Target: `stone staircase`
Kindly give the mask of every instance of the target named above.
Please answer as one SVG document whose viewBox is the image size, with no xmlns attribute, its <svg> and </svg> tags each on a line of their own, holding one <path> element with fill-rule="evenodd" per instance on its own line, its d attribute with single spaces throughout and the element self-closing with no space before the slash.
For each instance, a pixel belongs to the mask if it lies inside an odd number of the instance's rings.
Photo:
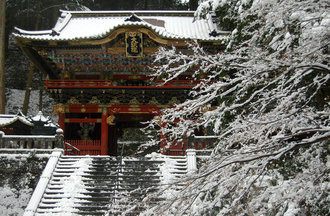
<svg viewBox="0 0 330 216">
<path fill-rule="evenodd" d="M 165 184 L 165 189 L 167 184 L 175 185 L 176 191 L 179 191 L 184 188 L 184 186 L 181 180 L 188 172 L 188 167 L 187 160 L 186 156 L 165 156 L 164 160 L 164 164 L 161 167 L 161 173 L 163 174 L 162 179 L 162 183 Z"/>
<path fill-rule="evenodd" d="M 61 156 L 58 161 L 41 200 L 34 215 L 123 215 L 136 215 L 148 205 L 153 205 L 157 204 L 157 199 L 143 201 L 147 193 L 157 190 L 162 179 L 160 168 L 164 161 L 160 160 L 153 160 L 146 158 L 120 158 L 104 156 Z"/>
<path fill-rule="evenodd" d="M 168 168 L 172 178 L 175 179 L 180 179 L 182 176 L 187 174 L 187 158 L 184 156 L 167 156 L 167 160 L 165 162 L 166 164 L 164 165 Z"/>
</svg>

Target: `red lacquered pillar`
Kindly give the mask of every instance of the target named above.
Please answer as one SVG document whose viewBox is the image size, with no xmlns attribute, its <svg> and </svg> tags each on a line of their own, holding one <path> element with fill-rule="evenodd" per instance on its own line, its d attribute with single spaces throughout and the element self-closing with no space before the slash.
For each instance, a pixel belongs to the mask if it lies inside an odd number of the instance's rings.
<svg viewBox="0 0 330 216">
<path fill-rule="evenodd" d="M 65 133 L 65 113 L 61 113 L 57 114 L 59 115 L 58 123 L 60 128 L 63 130 L 63 136 Z"/>
<path fill-rule="evenodd" d="M 101 155 L 108 155 L 108 126 L 107 121 L 108 113 L 106 108 L 104 108 L 102 114 L 101 132 Z"/>
</svg>

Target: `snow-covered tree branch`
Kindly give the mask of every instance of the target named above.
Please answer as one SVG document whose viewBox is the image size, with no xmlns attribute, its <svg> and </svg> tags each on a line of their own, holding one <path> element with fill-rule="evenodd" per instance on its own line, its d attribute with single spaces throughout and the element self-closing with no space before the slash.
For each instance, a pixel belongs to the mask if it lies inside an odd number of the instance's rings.
<svg viewBox="0 0 330 216">
<path fill-rule="evenodd" d="M 190 94 L 191 98 L 174 108 L 165 110 L 160 121 L 169 123 L 179 119 L 174 126 L 161 128 L 161 133 L 176 139 L 191 135 L 197 126 L 211 127 L 219 139 L 210 160 L 206 162 L 200 172 L 186 179 L 185 189 L 166 198 L 164 204 L 153 209 L 160 214 L 219 215 L 326 215 L 330 212 L 327 203 L 329 199 L 329 146 L 330 128 L 329 89 L 330 69 L 329 65 L 330 55 L 330 23 L 329 2 L 324 0 L 315 1 L 309 0 L 300 1 L 296 0 L 211 0 L 201 4 L 196 13 L 196 18 L 203 18 L 207 12 L 215 12 L 219 19 L 219 26 L 232 33 L 223 42 L 226 47 L 222 53 L 209 54 L 196 42 L 189 45 L 193 53 L 188 55 L 173 49 L 160 49 L 156 60 L 168 63 L 157 67 L 155 74 L 167 82 L 196 67 L 193 76 L 202 81 Z M 207 74 L 206 78 L 201 79 L 201 74 Z"/>
</svg>

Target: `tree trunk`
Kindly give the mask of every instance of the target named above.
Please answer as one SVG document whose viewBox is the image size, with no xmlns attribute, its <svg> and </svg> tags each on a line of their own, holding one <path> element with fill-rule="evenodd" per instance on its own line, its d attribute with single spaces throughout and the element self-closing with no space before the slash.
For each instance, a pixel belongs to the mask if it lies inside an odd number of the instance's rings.
<svg viewBox="0 0 330 216">
<path fill-rule="evenodd" d="M 5 26 L 6 6 L 6 0 L 0 0 L 0 114 L 4 114 L 5 112 L 5 46 L 6 48 L 5 43 Z"/>
<path fill-rule="evenodd" d="M 32 78 L 34 69 L 34 66 L 32 62 L 30 62 L 30 64 L 27 83 L 25 94 L 24 101 L 23 105 L 22 112 L 24 115 L 28 115 L 27 114 L 29 103 L 30 95 L 32 82 Z"/>
<path fill-rule="evenodd" d="M 23 114 L 26 115 L 27 115 L 29 105 L 30 93 L 32 89 L 32 80 L 34 68 L 34 66 L 32 62 L 30 62 L 30 66 L 29 70 L 27 83 L 24 100 L 22 111 Z M 38 4 L 37 13 L 38 13 L 35 25 L 35 30 L 38 30 L 39 28 L 39 23 L 40 19 L 39 15 L 40 9 L 40 3 Z M 39 101 L 40 103 L 40 99 L 39 97 Z M 40 105 L 39 103 L 39 107 L 40 109 Z M 40 95 L 39 96 L 40 98 Z"/>
<path fill-rule="evenodd" d="M 42 98 L 43 94 L 43 75 L 42 71 L 39 71 L 39 76 L 40 74 L 39 79 L 39 111 L 42 111 L 43 106 L 43 102 Z"/>
</svg>

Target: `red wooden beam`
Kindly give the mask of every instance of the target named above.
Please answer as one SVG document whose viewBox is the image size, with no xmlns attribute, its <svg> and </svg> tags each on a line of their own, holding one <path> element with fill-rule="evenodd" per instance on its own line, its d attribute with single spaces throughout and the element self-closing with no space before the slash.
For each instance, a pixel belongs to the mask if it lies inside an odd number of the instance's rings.
<svg viewBox="0 0 330 216">
<path fill-rule="evenodd" d="M 114 82 L 111 80 L 46 80 L 46 87 L 49 88 L 106 88 L 129 89 L 187 89 L 195 87 L 201 81 L 195 80 L 173 80 L 166 83 L 162 81 L 156 81 L 151 85 L 147 85 L 143 86 L 139 85 L 118 85 Z"/>
<path fill-rule="evenodd" d="M 79 104 L 75 105 L 68 105 L 68 112 L 71 113 L 98 113 L 102 111 L 99 109 L 99 105 L 82 105 Z"/>
<path fill-rule="evenodd" d="M 68 119 L 69 118 L 65 119 L 65 122 L 68 123 L 101 123 L 101 119 L 94 119 L 78 118 L 70 118 Z"/>
<path fill-rule="evenodd" d="M 159 114 L 162 107 L 155 105 L 111 105 L 108 112 L 111 114 L 150 114 L 157 115 Z"/>
</svg>

